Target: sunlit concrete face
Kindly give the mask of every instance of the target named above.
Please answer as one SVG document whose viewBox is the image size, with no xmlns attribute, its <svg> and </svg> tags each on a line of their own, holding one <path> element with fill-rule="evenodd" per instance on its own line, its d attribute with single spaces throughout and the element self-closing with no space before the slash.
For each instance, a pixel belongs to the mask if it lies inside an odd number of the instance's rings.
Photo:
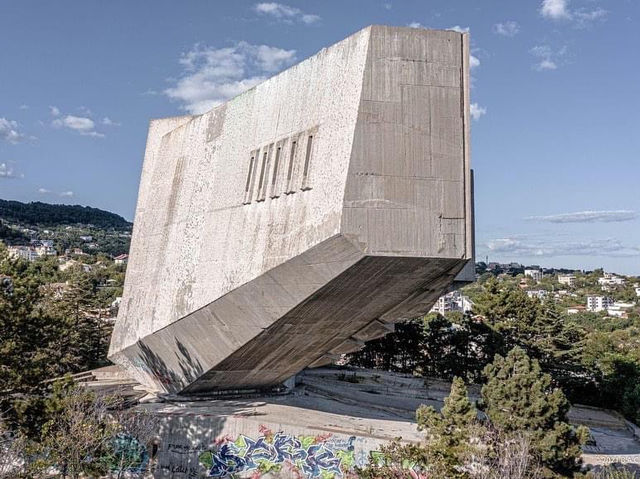
<svg viewBox="0 0 640 479">
<path fill-rule="evenodd" d="M 203 115 L 153 120 L 150 125 L 123 299 L 108 355 L 152 391 L 197 394 L 211 391 L 261 388 L 279 384 L 306 367 L 324 364 L 393 329 L 393 323 L 424 314 L 454 281 L 472 279 L 473 237 L 472 190 L 469 162 L 468 36 L 457 32 L 373 26 L 351 36 Z"/>
</svg>

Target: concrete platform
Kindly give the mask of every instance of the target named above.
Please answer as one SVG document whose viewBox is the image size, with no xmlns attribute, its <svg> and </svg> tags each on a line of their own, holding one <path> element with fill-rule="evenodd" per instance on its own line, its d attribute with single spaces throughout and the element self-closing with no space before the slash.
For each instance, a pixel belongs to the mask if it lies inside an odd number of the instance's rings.
<svg viewBox="0 0 640 479">
<path fill-rule="evenodd" d="M 373 370 L 318 368 L 305 371 L 297 377 L 297 384 L 289 394 L 227 399 L 178 400 L 140 404 L 139 408 L 152 412 L 161 419 L 154 477 L 161 478 L 239 477 L 324 477 L 329 473 L 341 478 L 344 471 L 355 464 L 364 465 L 370 456 L 380 445 L 399 437 L 404 441 L 417 442 L 422 437 L 416 429 L 414 417 L 416 408 L 424 403 L 440 409 L 451 385 L 437 380 L 429 380 L 426 387 L 422 378 Z M 593 440 L 585 449 L 584 460 L 586 464 L 599 465 L 614 463 L 640 464 L 640 436 L 637 429 L 614 412 L 582 406 L 573 406 L 570 413 L 571 423 L 589 426 Z M 101 378 L 84 384 L 97 390 L 113 390 L 121 385 L 131 389 L 131 380 L 108 371 L 96 374 Z M 480 388 L 472 386 L 469 392 L 476 399 Z M 140 399 L 144 393 L 133 389 Z"/>
</svg>

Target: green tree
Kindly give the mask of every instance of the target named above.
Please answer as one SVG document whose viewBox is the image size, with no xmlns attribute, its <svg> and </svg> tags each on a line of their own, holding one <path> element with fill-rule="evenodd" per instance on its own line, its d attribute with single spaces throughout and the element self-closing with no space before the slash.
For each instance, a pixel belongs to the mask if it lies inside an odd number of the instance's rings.
<svg viewBox="0 0 640 479">
<path fill-rule="evenodd" d="M 629 419 L 636 422 L 640 422 L 640 364 L 627 356 L 622 354 L 609 354 L 600 362 L 604 376 L 601 388 L 604 402 L 617 409 Z"/>
<path fill-rule="evenodd" d="M 14 427 L 18 426 L 32 438 L 39 435 L 44 411 L 43 398 L 47 391 L 45 380 L 89 369 L 100 365 L 106 355 L 106 341 L 96 341 L 101 330 L 95 322 L 86 321 L 80 313 L 76 303 L 83 294 L 79 291 L 72 296 L 68 304 L 51 304 L 45 296 L 42 287 L 47 281 L 32 264 L 20 259 L 10 259 L 4 246 L 0 245 L 0 274 L 10 278 L 13 288 L 0 290 L 0 406 L 6 416 L 6 420 Z"/>
<path fill-rule="evenodd" d="M 92 477 L 101 477 L 109 470 L 109 466 L 102 458 L 109 456 L 113 439 L 120 429 L 119 425 L 109 413 L 109 408 L 114 405 L 115 398 L 99 397 L 90 391 L 67 381 L 54 382 L 52 394 L 45 402 L 50 419 L 43 425 L 40 444 L 41 448 L 40 460 L 47 466 L 52 466 L 59 470 L 63 477 L 79 478 L 82 474 Z"/>
<path fill-rule="evenodd" d="M 481 429 L 477 420 L 477 411 L 468 398 L 466 386 L 461 378 L 454 378 L 449 396 L 445 400 L 441 413 L 430 406 L 422 406 L 415 412 L 419 430 L 425 432 L 424 440 L 420 445 L 412 444 L 405 444 L 395 441 L 381 448 L 380 454 L 373 455 L 370 465 L 356 471 L 359 477 L 374 479 L 387 478 L 410 478 L 422 473 L 426 477 L 461 479 L 469 477 L 467 465 L 475 449 L 471 444 L 473 436 L 478 436 Z"/>
<path fill-rule="evenodd" d="M 477 411 L 468 398 L 468 392 L 463 380 L 457 377 L 453 381 L 449 396 L 445 398 L 444 405 L 440 412 L 436 411 L 432 406 L 421 406 L 417 411 L 416 416 L 419 430 L 426 431 L 426 446 L 431 463 L 426 466 L 429 471 L 437 477 L 461 478 L 467 477 L 467 473 L 463 470 L 463 466 L 471 454 L 471 437 L 479 431 L 474 427 L 477 423 Z"/>
<path fill-rule="evenodd" d="M 583 328 L 567 319 L 552 302 L 542 302 L 528 297 L 525 293 L 513 284 L 503 285 L 494 279 L 485 283 L 485 292 L 479 296 L 475 306 L 475 311 L 483 316 L 488 324 L 502 337 L 504 344 L 503 354 L 517 346 L 525 350 L 527 355 L 538 360 L 543 370 L 551 375 L 555 384 L 560 385 L 570 397 L 580 397 L 583 401 L 586 393 L 593 390 L 597 379 L 593 371 L 582 364 L 582 354 L 585 343 L 584 338 L 586 334 Z"/>
<path fill-rule="evenodd" d="M 539 455 L 543 463 L 552 470 L 561 473 L 570 473 L 578 469 L 581 452 L 581 445 L 586 441 L 588 432 L 585 428 L 574 429 L 567 423 L 567 415 L 570 405 L 562 391 L 552 387 L 551 378 L 548 374 L 543 373 L 538 362 L 529 358 L 523 349 L 516 347 L 510 351 L 506 357 L 496 356 L 495 362 L 485 368 L 486 382 L 482 389 L 482 406 L 491 423 L 508 433 L 512 432 L 525 431 L 531 435 L 533 448 Z"/>
<path fill-rule="evenodd" d="M 389 371 L 411 373 L 415 371 L 422 357 L 422 320 L 413 320 L 396 324 L 395 331 L 377 340 L 369 341 L 363 349 L 349 356 L 349 363 L 356 366 L 381 369 Z"/>
</svg>

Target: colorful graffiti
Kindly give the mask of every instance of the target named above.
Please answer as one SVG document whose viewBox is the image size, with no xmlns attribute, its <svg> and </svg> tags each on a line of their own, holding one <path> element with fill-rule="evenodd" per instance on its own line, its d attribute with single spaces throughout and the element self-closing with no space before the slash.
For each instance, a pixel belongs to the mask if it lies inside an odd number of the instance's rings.
<svg viewBox="0 0 640 479">
<path fill-rule="evenodd" d="M 127 434 L 117 434 L 111 441 L 111 448 L 110 453 L 105 460 L 112 472 L 120 472 L 139 473 L 145 471 L 149 463 L 149 455 L 144 444 L 140 443 L 135 437 Z"/>
<path fill-rule="evenodd" d="M 274 433 L 265 428 L 261 428 L 261 435 L 254 439 L 241 434 L 235 441 L 230 438 L 223 438 L 214 449 L 202 452 L 199 456 L 199 462 L 207 468 L 209 477 L 233 477 L 241 473 L 255 472 L 256 477 L 263 473 L 277 473 L 285 467 L 298 473 L 302 477 L 328 479 L 341 477 L 355 465 L 354 448 L 355 437 L 353 436 L 346 440 L 334 439 L 331 435 L 315 436 L 294 436 L 281 432 Z"/>
</svg>

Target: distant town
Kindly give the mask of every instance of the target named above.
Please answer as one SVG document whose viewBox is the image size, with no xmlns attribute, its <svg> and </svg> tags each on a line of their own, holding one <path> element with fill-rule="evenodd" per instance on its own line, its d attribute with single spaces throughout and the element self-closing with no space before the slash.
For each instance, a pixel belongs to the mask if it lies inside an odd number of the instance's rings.
<svg viewBox="0 0 640 479">
<path fill-rule="evenodd" d="M 568 314 L 577 314 L 585 312 L 599 313 L 607 317 L 628 319 L 631 314 L 640 315 L 640 278 L 620 275 L 601 270 L 585 271 L 541 267 L 536 265 L 527 266 L 517 263 L 504 264 L 493 262 L 477 262 L 476 267 L 476 278 L 480 281 L 492 276 L 501 281 L 514 282 L 531 298 L 554 303 Z M 466 292 L 475 290 L 473 285 L 451 292 L 439 298 L 430 311 L 444 315 L 449 312 L 456 311 L 467 313 L 473 310 L 474 302 Z"/>
</svg>

